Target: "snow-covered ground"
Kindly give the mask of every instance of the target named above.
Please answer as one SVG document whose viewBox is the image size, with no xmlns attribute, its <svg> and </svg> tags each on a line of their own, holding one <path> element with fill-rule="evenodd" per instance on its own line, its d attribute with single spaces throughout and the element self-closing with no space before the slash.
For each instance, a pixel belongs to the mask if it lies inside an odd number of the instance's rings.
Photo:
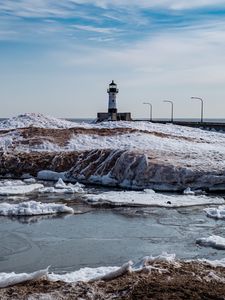
<svg viewBox="0 0 225 300">
<path fill-rule="evenodd" d="M 40 153 L 40 161 L 44 160 L 46 154 L 58 152 L 63 157 L 76 151 L 84 155 L 79 160 L 75 159 L 68 170 L 71 175 L 66 178 L 72 181 L 80 180 L 84 182 L 137 189 L 150 188 L 160 190 L 181 191 L 189 187 L 196 189 L 200 188 L 214 190 L 225 189 L 225 134 L 170 124 L 158 124 L 146 122 L 105 122 L 97 124 L 78 124 L 36 114 L 25 114 L 0 123 L 0 128 L 9 129 L 31 126 L 50 129 L 44 132 L 18 129 L 0 134 L 0 147 L 2 151 L 11 155 L 34 152 Z M 51 132 L 54 128 L 66 130 L 55 133 Z M 55 169 L 52 165 L 52 159 L 49 158 L 49 169 Z M 3 163 L 7 160 L 7 156 L 2 156 Z M 19 156 L 17 156 L 18 165 L 20 166 Z"/>
<path fill-rule="evenodd" d="M 43 215 L 53 214 L 66 213 L 74 213 L 73 209 L 63 204 L 47 203 L 43 203 L 35 201 L 26 201 L 28 202 L 24 202 L 16 204 L 5 203 L 0 203 L 0 215 L 5 216 L 24 216 Z"/>
<path fill-rule="evenodd" d="M 1 130 L 8 129 L 23 128 L 31 126 L 35 127 L 44 128 L 68 128 L 75 127 L 75 123 L 74 122 L 70 122 L 62 119 L 55 118 L 51 116 L 45 116 L 41 114 L 37 113 L 25 113 L 15 117 L 1 121 L 0 124 L 0 128 Z"/>
<path fill-rule="evenodd" d="M 170 207 L 184 207 L 200 205 L 216 204 L 220 204 L 224 203 L 224 199 L 219 197 L 211 197 L 203 195 L 196 196 L 190 195 L 167 195 L 159 193 L 156 193 L 152 190 L 146 190 L 142 191 L 112 191 L 106 192 L 99 194 L 87 194 L 87 200 L 91 202 L 110 202 L 116 204 L 139 205 L 153 206 Z"/>
</svg>

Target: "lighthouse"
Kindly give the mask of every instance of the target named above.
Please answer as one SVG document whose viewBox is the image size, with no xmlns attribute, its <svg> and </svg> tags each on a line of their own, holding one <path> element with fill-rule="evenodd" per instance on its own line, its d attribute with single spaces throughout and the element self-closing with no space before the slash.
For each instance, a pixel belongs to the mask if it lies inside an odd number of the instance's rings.
<svg viewBox="0 0 225 300">
<path fill-rule="evenodd" d="M 109 87 L 107 91 L 108 95 L 109 93 L 108 108 L 108 112 L 109 114 L 116 113 L 117 113 L 117 110 L 116 97 L 119 91 L 117 88 L 117 86 L 114 82 L 114 80 L 112 80 L 112 81 L 109 85 Z"/>
<path fill-rule="evenodd" d="M 107 92 L 109 96 L 108 103 L 108 112 L 98 112 L 97 114 L 97 118 L 96 122 L 111 121 L 130 121 L 132 120 L 130 112 L 118 112 L 117 109 L 117 105 L 116 98 L 119 91 L 115 82 L 112 79 L 112 81 L 109 85 Z"/>
</svg>

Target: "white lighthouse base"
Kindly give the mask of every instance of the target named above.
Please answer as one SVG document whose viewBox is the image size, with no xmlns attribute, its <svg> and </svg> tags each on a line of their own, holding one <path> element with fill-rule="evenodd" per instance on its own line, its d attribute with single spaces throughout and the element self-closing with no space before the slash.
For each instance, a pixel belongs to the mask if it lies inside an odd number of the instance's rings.
<svg viewBox="0 0 225 300">
<path fill-rule="evenodd" d="M 131 113 L 130 112 L 118 113 L 107 113 L 101 112 L 97 114 L 97 122 L 110 121 L 130 121 L 132 120 L 131 115 Z"/>
</svg>

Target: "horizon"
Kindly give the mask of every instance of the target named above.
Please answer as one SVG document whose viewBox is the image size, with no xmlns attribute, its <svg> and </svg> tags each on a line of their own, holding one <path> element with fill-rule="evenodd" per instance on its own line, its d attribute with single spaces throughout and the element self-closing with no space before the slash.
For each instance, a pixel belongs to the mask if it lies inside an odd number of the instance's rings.
<svg viewBox="0 0 225 300">
<path fill-rule="evenodd" d="M 1 28 L 0 33 L 0 88 L 1 118 L 14 116 L 27 112 L 36 112 L 63 118 L 96 118 L 97 112 L 107 110 L 108 101 L 107 88 L 113 78 L 119 87 L 118 102 L 118 111 L 131 111 L 133 118 L 148 118 L 148 108 L 142 102 L 151 102 L 153 106 L 153 117 L 157 119 L 169 118 L 170 108 L 163 100 L 174 100 L 174 118 L 198 119 L 200 114 L 200 102 L 190 99 L 191 96 L 203 97 L 204 101 L 204 119 L 224 119 L 225 104 L 223 99 L 225 95 L 224 53 L 225 39 L 225 0 L 201 0 L 187 2 L 175 0 L 148 1 L 142 0 L 138 2 L 117 0 L 112 3 L 106 0 L 63 0 L 59 3 L 49 0 L 38 0 L 31 4 L 28 0 L 19 0 L 15 2 L 0 1 Z"/>
</svg>

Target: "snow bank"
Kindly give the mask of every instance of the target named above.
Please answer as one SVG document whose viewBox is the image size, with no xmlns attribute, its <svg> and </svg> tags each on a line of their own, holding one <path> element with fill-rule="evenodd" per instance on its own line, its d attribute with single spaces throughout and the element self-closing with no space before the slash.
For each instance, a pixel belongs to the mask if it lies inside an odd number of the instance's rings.
<svg viewBox="0 0 225 300">
<path fill-rule="evenodd" d="M 204 211 L 206 212 L 207 216 L 212 218 L 219 219 L 225 219 L 225 205 L 221 205 L 223 206 L 219 206 L 218 208 L 205 208 Z"/>
<path fill-rule="evenodd" d="M 2 288 L 6 287 L 20 283 L 31 280 L 37 280 L 44 276 L 46 276 L 48 273 L 48 268 L 46 269 L 37 271 L 29 274 L 25 273 L 23 273 L 17 274 L 13 272 L 11 273 L 0 273 L 0 288 Z"/>
<path fill-rule="evenodd" d="M 74 213 L 73 209 L 63 204 L 48 203 L 44 203 L 33 201 L 29 201 L 27 202 L 23 202 L 18 204 L 0 203 L 0 215 L 5 216 L 23 216 L 42 215 L 54 214 L 63 213 Z"/>
<path fill-rule="evenodd" d="M 67 128 L 76 127 L 76 123 L 56 118 L 49 116 L 45 116 L 41 114 L 37 113 L 27 113 L 8 119 L 4 120 L 0 122 L 0 129 L 6 129 L 23 128 L 31 126 L 35 127 L 46 128 Z"/>
<path fill-rule="evenodd" d="M 224 203 L 224 199 L 217 197 L 210 197 L 202 195 L 203 196 L 179 195 L 167 195 L 159 193 L 156 193 L 152 190 L 145 190 L 143 191 L 114 191 L 106 192 L 99 194 L 88 194 L 86 199 L 90 202 L 110 202 L 116 204 L 141 205 L 153 206 L 174 207 L 192 206 L 197 205 L 215 204 L 219 204 Z"/>
<path fill-rule="evenodd" d="M 200 238 L 196 240 L 196 243 L 202 246 L 215 248 L 216 249 L 221 250 L 225 250 L 225 238 L 219 236 L 213 235 L 206 238 Z"/>
<path fill-rule="evenodd" d="M 8 184 L 7 184 L 0 186 L 0 195 L 14 195 L 25 194 L 33 192 L 39 190 L 39 189 L 44 187 L 43 184 L 37 184 L 39 183 L 26 185 L 24 183 L 20 184 L 13 184 L 13 181 L 9 181 Z"/>
</svg>

